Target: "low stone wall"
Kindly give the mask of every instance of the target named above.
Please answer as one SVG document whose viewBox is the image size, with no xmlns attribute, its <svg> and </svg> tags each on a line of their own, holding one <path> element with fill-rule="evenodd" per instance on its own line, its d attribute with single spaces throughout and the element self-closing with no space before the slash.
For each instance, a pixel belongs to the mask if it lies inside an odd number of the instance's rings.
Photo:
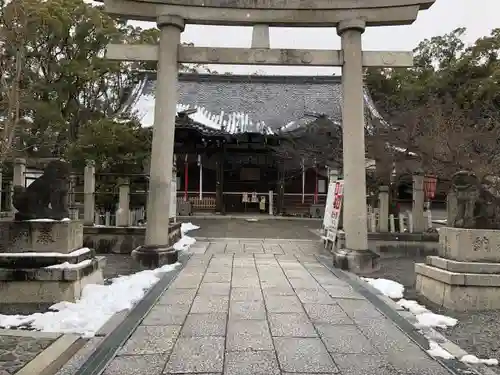
<svg viewBox="0 0 500 375">
<path fill-rule="evenodd" d="M 83 234 L 84 238 L 84 246 L 93 249 L 100 254 L 112 253 L 119 254 L 129 254 L 138 247 L 144 245 L 145 239 L 145 227 L 110 227 L 88 226 L 84 226 Z M 181 238 L 181 223 L 171 223 L 169 233 L 170 233 L 169 244 L 171 246 Z"/>
<path fill-rule="evenodd" d="M 437 254 L 439 246 L 439 237 L 438 233 L 368 233 L 368 245 L 370 250 L 378 254 L 382 257 L 394 255 L 406 255 L 410 256 L 419 255 L 432 255 Z M 338 239 L 337 244 L 337 248 L 340 249 L 345 248 L 345 233 L 339 232 L 337 235 Z"/>
</svg>

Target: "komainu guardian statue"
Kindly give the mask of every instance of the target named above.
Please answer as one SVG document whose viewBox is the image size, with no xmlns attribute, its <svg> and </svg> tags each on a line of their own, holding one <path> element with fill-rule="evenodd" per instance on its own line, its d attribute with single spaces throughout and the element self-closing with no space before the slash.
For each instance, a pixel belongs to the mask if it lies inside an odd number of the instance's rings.
<svg viewBox="0 0 500 375">
<path fill-rule="evenodd" d="M 14 186 L 13 203 L 14 207 L 18 210 L 15 215 L 15 220 L 20 221 L 38 219 L 49 219 L 60 220 L 68 217 L 67 199 L 69 175 L 70 168 L 67 162 L 60 160 L 56 160 L 48 163 L 42 175 L 34 181 L 26 188 L 22 186 Z"/>
<path fill-rule="evenodd" d="M 457 228 L 482 229 L 500 229 L 500 196 L 498 188 L 500 181 L 496 181 L 494 177 L 484 178 L 481 183 L 473 172 L 467 171 L 459 171 L 452 176 L 451 187 L 456 197 L 456 214 L 450 225 Z"/>
</svg>

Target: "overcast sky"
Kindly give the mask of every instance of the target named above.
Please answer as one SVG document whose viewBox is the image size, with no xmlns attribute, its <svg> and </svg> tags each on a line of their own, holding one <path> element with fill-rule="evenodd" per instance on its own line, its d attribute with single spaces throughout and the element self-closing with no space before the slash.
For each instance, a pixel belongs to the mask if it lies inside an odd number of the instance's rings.
<svg viewBox="0 0 500 375">
<path fill-rule="evenodd" d="M 500 0 L 436 0 L 435 4 L 428 10 L 421 12 L 415 23 L 408 26 L 382 27 L 372 27 L 367 29 L 363 36 L 363 48 L 367 50 L 412 50 L 422 40 L 447 33 L 458 27 L 466 27 L 468 31 L 466 37 L 466 42 L 471 43 L 481 36 L 488 35 L 493 28 L 500 28 Z M 340 39 L 334 29 L 271 28 L 271 48 L 340 49 Z M 228 47 L 250 47 L 251 39 L 251 27 L 224 27 L 188 25 L 182 36 L 183 41 L 193 43 L 197 46 Z M 340 73 L 339 69 L 318 67 L 314 68 L 237 66 L 213 66 L 219 73 L 228 72 L 245 74 L 256 72 L 272 74 L 310 75 Z M 133 22 L 144 27 L 154 27 L 154 24 Z"/>
</svg>

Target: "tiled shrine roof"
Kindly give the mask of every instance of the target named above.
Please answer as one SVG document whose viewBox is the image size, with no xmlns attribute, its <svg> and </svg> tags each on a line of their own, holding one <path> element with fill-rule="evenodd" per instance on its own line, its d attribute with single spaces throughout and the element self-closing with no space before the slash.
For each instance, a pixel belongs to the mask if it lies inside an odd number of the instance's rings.
<svg viewBox="0 0 500 375">
<path fill-rule="evenodd" d="M 335 76 L 280 76 L 240 75 L 219 75 L 182 73 L 179 77 L 178 94 L 179 94 L 178 113 L 191 109 L 198 110 L 189 116 L 199 128 L 201 124 L 217 133 L 251 133 L 274 134 L 280 131 L 291 131 L 310 122 L 306 113 L 320 114 L 325 115 L 335 123 L 341 123 L 341 104 L 342 100 L 341 77 Z M 154 117 L 154 95 L 156 80 L 155 73 L 145 73 L 134 89 L 124 109 L 136 114 L 144 126 L 152 126 Z M 381 118 L 366 90 L 365 92 L 365 106 L 367 118 L 367 128 L 371 127 L 372 118 Z M 213 133 L 208 128 L 204 132 Z"/>
</svg>

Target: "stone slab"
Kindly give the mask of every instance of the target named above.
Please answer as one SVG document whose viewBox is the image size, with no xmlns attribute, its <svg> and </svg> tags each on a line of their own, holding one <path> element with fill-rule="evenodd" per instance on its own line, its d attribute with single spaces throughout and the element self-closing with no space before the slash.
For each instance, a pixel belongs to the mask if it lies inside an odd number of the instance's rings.
<svg viewBox="0 0 500 375">
<path fill-rule="evenodd" d="M 272 313 L 268 315 L 272 337 L 317 337 L 316 330 L 305 313 L 288 313 L 274 314 Z"/>
<path fill-rule="evenodd" d="M 79 221 L 0 221 L 0 253 L 24 253 L 28 252 L 33 253 L 61 253 L 66 254 L 79 249 L 83 247 L 83 223 Z"/>
<path fill-rule="evenodd" d="M 225 373 L 233 375 L 245 375 L 249 374 L 256 375 L 279 375 L 281 374 L 274 351 L 245 351 L 241 352 L 230 352 L 226 354 L 225 363 Z"/>
<path fill-rule="evenodd" d="M 74 353 L 83 345 L 84 341 L 79 335 L 65 334 L 55 341 L 21 369 L 15 373 L 18 375 L 42 375 L 47 373 L 51 373 L 69 360 Z"/>
<path fill-rule="evenodd" d="M 154 355 L 128 356 L 119 356 L 114 358 L 108 365 L 102 375 L 141 375 L 145 374 L 154 375 L 161 374 L 162 370 L 165 365 L 165 360 L 163 355 L 156 354 Z"/>
<path fill-rule="evenodd" d="M 267 321 L 265 320 L 239 320 L 235 319 L 229 321 L 228 325 L 226 351 L 245 351 L 249 350 L 253 351 L 266 350 L 274 350 L 273 345 Z"/>
<path fill-rule="evenodd" d="M 318 338 L 303 338 L 281 337 L 275 337 L 274 341 L 280 367 L 283 371 L 303 373 L 336 373 L 338 370 L 332 359 L 321 340 Z"/>
<path fill-rule="evenodd" d="M 495 287 L 500 289 L 500 274 L 484 274 L 462 273 L 456 273 L 446 270 L 420 263 L 416 263 L 415 266 L 415 273 L 434 279 L 446 284 L 453 285 Z"/>
<path fill-rule="evenodd" d="M 439 231 L 439 244 L 438 255 L 443 258 L 464 262 L 487 262 L 500 263 L 500 230 L 473 229 L 469 229 L 446 227 L 442 227 Z"/>
<path fill-rule="evenodd" d="M 222 336 L 225 336 L 226 332 L 227 314 L 223 313 L 212 313 L 210 314 L 189 314 L 185 321 L 181 332 L 181 336 L 186 337 Z"/>
<path fill-rule="evenodd" d="M 162 354 L 169 354 L 173 348 L 180 331 L 180 326 L 139 326 L 127 341 L 123 347 L 119 350 L 118 355 L 139 355 Z"/>
<path fill-rule="evenodd" d="M 55 267 L 31 268 L 0 268 L 0 281 L 7 282 L 34 281 L 59 281 L 63 282 L 79 280 L 105 267 L 106 263 L 106 258 L 101 256 L 85 260 L 83 262 L 66 267 L 62 265 Z"/>
<path fill-rule="evenodd" d="M 348 354 L 377 354 L 377 351 L 368 340 L 355 325 L 334 325 L 322 323 L 317 323 L 315 326 L 326 347 L 329 352 Z"/>
<path fill-rule="evenodd" d="M 446 270 L 451 272 L 460 273 L 467 273 L 490 274 L 500 274 L 500 263 L 474 262 L 464 262 L 456 261 L 444 258 L 437 256 L 427 256 L 425 261 L 427 265 Z"/>
<path fill-rule="evenodd" d="M 164 370 L 165 373 L 221 373 L 223 369 L 224 347 L 224 337 L 194 337 L 190 338 L 179 338 L 176 343 L 168 362 Z"/>
<path fill-rule="evenodd" d="M 452 310 L 459 311 L 470 311 L 493 310 L 500 309 L 500 288 L 496 287 L 478 286 L 471 286 L 453 285 L 447 284 L 419 273 L 416 278 L 416 290 L 418 294 L 440 306 L 443 306 Z"/>
<path fill-rule="evenodd" d="M 62 281 L 41 281 L 37 280 L 33 281 L 0 281 L 0 300 L 4 303 L 56 303 L 62 301 L 67 301 L 74 302 L 81 297 L 81 292 L 85 285 L 90 284 L 102 284 L 104 280 L 102 267 L 78 280 Z"/>
<path fill-rule="evenodd" d="M 500 287 L 463 285 L 451 285 L 423 274 L 416 274 L 416 292 L 421 296 L 441 306 L 457 311 L 476 311 L 500 309 Z"/>
<path fill-rule="evenodd" d="M 8 253 L 0 254 L 0 268 L 37 268 L 50 266 L 64 263 L 77 264 L 89 259 L 95 258 L 95 250 L 86 248 L 83 248 L 67 254 L 46 253 L 42 254 L 38 253 Z"/>
<path fill-rule="evenodd" d="M 342 309 L 338 304 L 334 305 L 308 304 L 304 304 L 304 307 L 308 315 L 312 322 L 317 323 L 340 324 L 355 324 L 352 320 Z"/>
</svg>

